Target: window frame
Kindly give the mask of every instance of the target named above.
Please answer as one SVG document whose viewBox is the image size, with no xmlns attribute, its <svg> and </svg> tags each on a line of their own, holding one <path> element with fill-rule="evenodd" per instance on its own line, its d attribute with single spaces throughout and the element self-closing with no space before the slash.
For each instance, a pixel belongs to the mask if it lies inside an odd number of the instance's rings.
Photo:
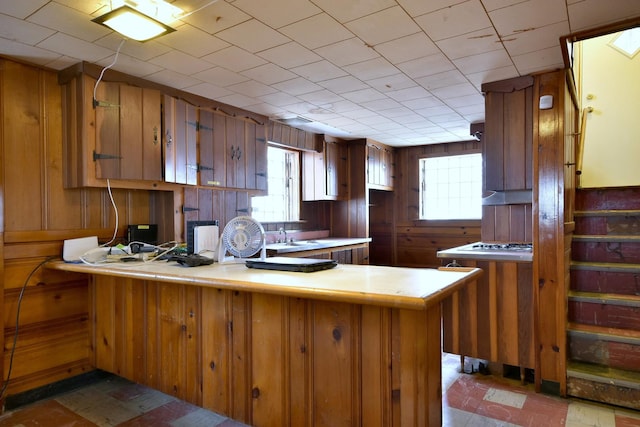
<svg viewBox="0 0 640 427">
<path fill-rule="evenodd" d="M 442 219 L 428 219 L 420 217 L 421 205 L 421 194 L 422 189 L 421 174 L 421 160 L 429 158 L 448 157 L 473 154 L 477 154 L 481 155 L 482 171 L 481 193 L 484 191 L 484 154 L 481 149 L 474 140 L 475 147 L 469 148 L 452 144 L 448 147 L 445 146 L 443 151 L 436 151 L 440 145 L 432 145 L 427 148 L 435 151 L 417 154 L 415 158 L 417 160 L 415 164 L 416 170 L 415 182 L 417 183 L 417 196 L 415 202 L 417 207 L 416 212 L 416 222 L 427 225 L 431 224 L 441 226 L 475 226 L 481 221 L 482 215 L 482 206 L 481 209 L 481 217 L 474 219 L 470 218 Z M 448 149 L 453 147 L 453 151 Z"/>
</svg>

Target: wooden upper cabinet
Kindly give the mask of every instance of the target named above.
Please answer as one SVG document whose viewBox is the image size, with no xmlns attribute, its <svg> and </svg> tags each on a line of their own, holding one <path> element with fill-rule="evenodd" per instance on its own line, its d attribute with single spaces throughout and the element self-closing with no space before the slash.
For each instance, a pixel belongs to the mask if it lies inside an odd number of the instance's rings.
<svg viewBox="0 0 640 427">
<path fill-rule="evenodd" d="M 199 108 L 179 100 L 165 96 L 164 108 L 165 124 L 164 128 L 165 150 L 165 180 L 185 184 L 247 190 L 256 190 L 260 192 L 267 192 L 267 148 L 264 125 L 241 118 L 233 117 L 207 109 Z"/>
<path fill-rule="evenodd" d="M 182 100 L 177 99 L 170 96 L 164 95 L 163 100 L 163 112 L 164 120 L 163 133 L 165 182 L 198 185 L 198 158 L 196 138 L 197 134 L 197 124 L 198 120 L 196 107 Z"/>
<path fill-rule="evenodd" d="M 380 143 L 367 141 L 367 183 L 370 188 L 385 190 L 393 190 L 395 173 L 394 168 L 394 153 L 392 148 Z"/>
<path fill-rule="evenodd" d="M 531 190 L 533 183 L 532 160 L 533 116 L 533 79 L 529 76 L 482 85 L 482 89 L 485 94 L 485 127 L 483 136 L 484 186 L 484 191 Z"/>
<path fill-rule="evenodd" d="M 106 180 L 139 180 L 162 181 L 161 112 L 161 95 L 158 90 L 139 87 L 127 84 L 101 81 L 96 87 L 96 79 L 86 75 L 78 75 L 63 85 L 64 143 L 64 183 L 66 188 L 77 187 L 106 186 Z"/>
<path fill-rule="evenodd" d="M 347 162 L 348 156 L 346 144 L 330 141 L 323 141 L 322 145 L 323 149 L 322 152 L 312 151 L 307 151 L 303 152 L 303 163 L 302 167 L 303 173 L 303 201 L 328 200 L 343 200 L 347 198 L 348 188 L 348 177 Z"/>
</svg>

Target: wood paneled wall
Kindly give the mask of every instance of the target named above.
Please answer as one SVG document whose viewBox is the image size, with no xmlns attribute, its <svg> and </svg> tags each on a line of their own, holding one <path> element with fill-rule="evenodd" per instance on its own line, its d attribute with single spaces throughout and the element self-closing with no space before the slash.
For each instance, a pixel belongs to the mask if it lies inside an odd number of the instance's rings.
<svg viewBox="0 0 640 427">
<path fill-rule="evenodd" d="M 419 158 L 476 153 L 481 153 L 480 141 L 470 141 L 457 143 L 439 144 L 396 149 L 395 212 L 396 221 L 394 231 L 393 263 L 398 266 L 419 267 L 439 267 L 442 263 L 436 256 L 437 251 L 481 240 L 480 239 L 481 220 L 467 221 L 431 221 L 419 220 Z"/>
<path fill-rule="evenodd" d="M 0 143 L 3 154 L 0 163 L 0 199 L 3 233 L 2 258 L 0 262 L 3 284 L 0 299 L 2 310 L 3 363 L 0 368 L 3 380 L 7 377 L 11 351 L 16 330 L 16 316 L 21 290 L 33 270 L 50 257 L 61 257 L 63 239 L 97 235 L 102 242 L 112 238 L 115 222 L 115 217 L 107 190 L 101 189 L 63 190 L 62 182 L 62 126 L 61 91 L 55 73 L 3 59 L 0 63 L 0 101 L 1 121 Z M 86 278 L 38 269 L 28 280 L 21 303 L 17 343 L 7 395 L 31 389 L 93 369 L 89 359 L 87 284 Z M 118 236 L 123 237 L 128 223 L 146 223 L 150 221 L 150 195 L 148 191 L 118 190 L 113 193 L 119 216 Z"/>
</svg>

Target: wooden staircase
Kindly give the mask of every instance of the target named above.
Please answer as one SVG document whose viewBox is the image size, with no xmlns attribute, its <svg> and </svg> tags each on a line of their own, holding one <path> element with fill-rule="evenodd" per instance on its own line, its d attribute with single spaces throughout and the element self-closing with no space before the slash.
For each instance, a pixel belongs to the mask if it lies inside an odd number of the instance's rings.
<svg viewBox="0 0 640 427">
<path fill-rule="evenodd" d="M 581 189 L 576 192 L 575 232 L 572 243 L 571 283 L 568 295 L 568 325 L 567 340 L 568 350 L 567 387 L 568 395 L 640 410 L 640 187 L 605 189 Z"/>
</svg>

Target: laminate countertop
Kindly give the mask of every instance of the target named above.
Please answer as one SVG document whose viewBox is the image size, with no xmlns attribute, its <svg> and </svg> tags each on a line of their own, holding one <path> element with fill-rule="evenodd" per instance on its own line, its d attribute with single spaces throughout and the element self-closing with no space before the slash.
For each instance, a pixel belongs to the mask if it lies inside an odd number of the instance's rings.
<svg viewBox="0 0 640 427">
<path fill-rule="evenodd" d="M 307 273 L 249 269 L 242 263 L 225 263 L 194 267 L 184 267 L 175 262 L 160 261 L 131 263 L 116 262 L 98 266 L 55 261 L 47 264 L 48 268 L 58 270 L 96 275 L 106 275 L 127 278 L 187 284 L 225 289 L 273 294 L 304 298 L 311 298 L 344 302 L 423 310 L 459 289 L 482 274 L 482 270 L 477 268 L 460 268 L 432 269 L 340 264 L 329 270 Z"/>
</svg>

